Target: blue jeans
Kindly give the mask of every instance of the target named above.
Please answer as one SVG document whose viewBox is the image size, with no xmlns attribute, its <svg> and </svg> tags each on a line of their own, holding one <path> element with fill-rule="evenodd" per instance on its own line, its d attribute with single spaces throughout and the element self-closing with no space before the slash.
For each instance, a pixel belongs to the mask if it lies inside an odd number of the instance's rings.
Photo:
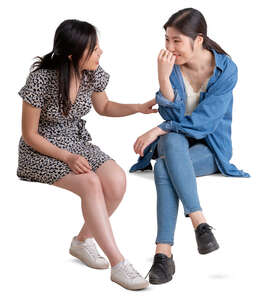
<svg viewBox="0 0 259 300">
<path fill-rule="evenodd" d="M 199 200 L 196 181 L 196 176 L 203 176 L 219 172 L 213 154 L 206 144 L 205 140 L 197 140 L 175 132 L 170 132 L 165 135 L 161 136 L 158 143 L 158 158 L 154 167 L 154 176 L 157 193 L 157 234 L 156 243 L 164 243 L 174 245 L 174 235 L 178 211 L 179 199 L 181 200 L 184 209 L 184 213 L 186 217 L 193 212 L 202 210 Z"/>
</svg>

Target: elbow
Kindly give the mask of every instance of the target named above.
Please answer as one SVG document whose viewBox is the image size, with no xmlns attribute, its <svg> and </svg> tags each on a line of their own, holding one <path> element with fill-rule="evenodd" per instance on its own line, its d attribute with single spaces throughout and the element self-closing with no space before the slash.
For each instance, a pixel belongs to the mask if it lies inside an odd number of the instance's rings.
<svg viewBox="0 0 259 300">
<path fill-rule="evenodd" d="M 103 116 L 109 116 L 108 108 L 109 102 L 108 100 L 107 102 L 103 107 L 103 109 L 99 111 L 99 114 Z"/>
<path fill-rule="evenodd" d="M 106 114 L 105 110 L 101 110 L 103 111 L 97 111 L 98 114 L 102 116 L 106 116 Z"/>
<path fill-rule="evenodd" d="M 38 134 L 32 133 L 26 133 L 22 132 L 22 137 L 26 144 L 30 146 L 33 144 L 33 140 L 36 138 L 34 137 Z"/>
</svg>

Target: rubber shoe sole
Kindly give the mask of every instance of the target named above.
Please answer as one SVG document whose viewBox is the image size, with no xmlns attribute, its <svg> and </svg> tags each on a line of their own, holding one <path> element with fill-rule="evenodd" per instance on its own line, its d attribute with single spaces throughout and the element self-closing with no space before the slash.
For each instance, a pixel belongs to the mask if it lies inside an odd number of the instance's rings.
<svg viewBox="0 0 259 300">
<path fill-rule="evenodd" d="M 111 282 L 112 281 L 120 285 L 126 289 L 131 290 L 139 290 L 147 288 L 149 285 L 148 281 L 146 282 L 147 283 L 138 287 L 131 288 L 129 285 L 125 284 L 122 282 L 117 281 L 111 278 Z"/>
<path fill-rule="evenodd" d="M 198 252 L 201 254 L 208 254 L 218 249 L 219 249 L 219 245 L 217 244 L 213 245 L 212 247 L 205 249 L 198 249 Z"/>
</svg>

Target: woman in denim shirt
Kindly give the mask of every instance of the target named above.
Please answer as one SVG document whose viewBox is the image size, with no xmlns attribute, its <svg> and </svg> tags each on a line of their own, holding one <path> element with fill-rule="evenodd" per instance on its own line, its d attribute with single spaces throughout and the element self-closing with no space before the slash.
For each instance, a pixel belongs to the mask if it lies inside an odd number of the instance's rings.
<svg viewBox="0 0 259 300">
<path fill-rule="evenodd" d="M 197 191 L 196 176 L 201 176 L 218 173 L 228 176 L 249 177 L 249 174 L 237 169 L 235 165 L 228 163 L 232 155 L 231 130 L 233 97 L 232 93 L 237 81 L 237 67 L 225 51 L 217 44 L 207 37 L 207 26 L 203 15 L 195 9 L 189 8 L 179 11 L 170 17 L 164 26 L 166 33 L 166 50 L 161 50 L 158 57 L 158 74 L 160 89 L 156 95 L 156 101 L 159 105 L 159 112 L 165 121 L 138 138 L 134 145 L 134 151 L 140 155 L 138 162 L 131 168 L 131 172 L 147 167 L 157 146 L 158 157 L 154 169 L 154 175 L 157 193 L 157 222 L 158 228 L 156 242 L 156 252 L 152 266 L 149 272 L 149 281 L 153 284 L 161 284 L 171 280 L 175 270 L 171 247 L 174 243 L 174 235 L 178 210 L 179 198 L 183 204 L 185 216 L 190 217 L 194 228 L 199 254 L 206 254 L 216 250 L 219 246 L 202 212 Z"/>
</svg>

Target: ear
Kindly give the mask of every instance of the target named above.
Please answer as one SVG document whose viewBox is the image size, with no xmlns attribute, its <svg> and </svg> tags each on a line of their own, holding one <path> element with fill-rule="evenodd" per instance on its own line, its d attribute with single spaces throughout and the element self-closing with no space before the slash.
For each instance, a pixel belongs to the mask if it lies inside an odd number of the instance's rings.
<svg viewBox="0 0 259 300">
<path fill-rule="evenodd" d="M 68 56 L 69 60 L 72 60 L 72 55 L 70 55 Z"/>
<path fill-rule="evenodd" d="M 196 38 L 198 42 L 198 44 L 202 45 L 204 40 L 204 38 L 202 34 L 199 34 Z"/>
</svg>

